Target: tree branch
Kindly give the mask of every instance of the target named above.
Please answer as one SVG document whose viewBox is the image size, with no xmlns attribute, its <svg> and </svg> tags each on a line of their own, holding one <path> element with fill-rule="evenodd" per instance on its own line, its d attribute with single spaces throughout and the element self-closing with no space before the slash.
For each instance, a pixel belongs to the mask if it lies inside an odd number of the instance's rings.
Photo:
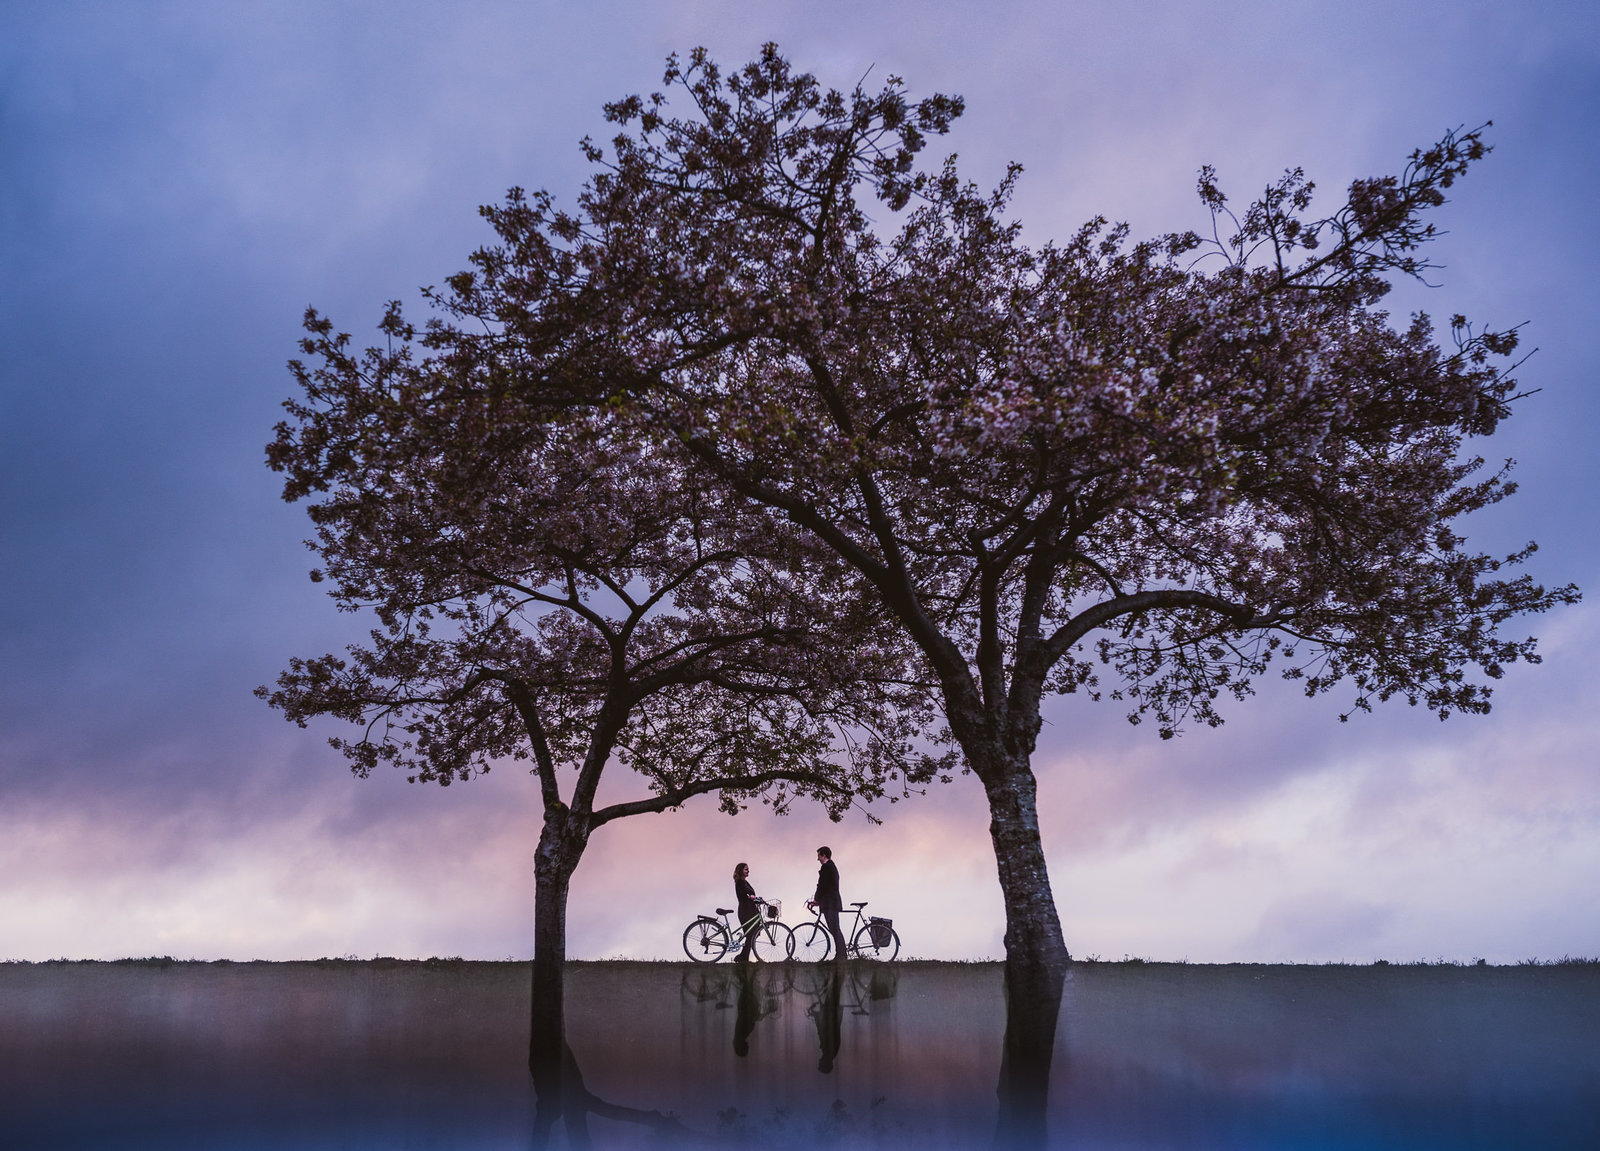
<svg viewBox="0 0 1600 1151">
<path fill-rule="evenodd" d="M 1174 608 L 1198 608 L 1213 611 L 1232 618 L 1238 628 L 1242 629 L 1255 625 L 1258 619 L 1256 612 L 1247 605 L 1238 604 L 1204 592 L 1184 589 L 1163 589 L 1129 594 L 1094 605 L 1059 627 L 1046 643 L 1044 667 L 1049 668 L 1074 644 L 1089 632 L 1119 617 L 1155 610 Z M 1270 617 L 1260 617 L 1262 625 L 1270 622 Z"/>
<path fill-rule="evenodd" d="M 541 788 L 541 796 L 546 810 L 562 803 L 552 754 L 549 747 L 548 738 L 531 693 L 524 682 L 506 672 L 489 669 L 478 669 L 469 680 L 466 690 L 474 686 L 474 682 L 493 681 L 503 684 L 522 721 L 532 746 Z"/>
<path fill-rule="evenodd" d="M 819 772 L 794 769 L 778 769 L 745 776 L 720 777 L 693 782 L 651 798 L 612 805 L 595 812 L 590 819 L 591 826 L 596 827 L 615 819 L 645 813 L 658 813 L 680 806 L 693 796 L 719 790 L 753 790 L 771 783 L 782 781 L 811 784 L 846 794 L 848 789 L 833 783 Z"/>
</svg>

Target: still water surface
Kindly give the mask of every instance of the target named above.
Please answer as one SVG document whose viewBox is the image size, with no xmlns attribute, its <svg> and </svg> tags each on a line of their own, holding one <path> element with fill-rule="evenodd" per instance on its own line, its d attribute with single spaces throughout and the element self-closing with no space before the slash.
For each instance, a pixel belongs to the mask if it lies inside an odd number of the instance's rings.
<svg viewBox="0 0 1600 1151">
<path fill-rule="evenodd" d="M 1600 967 L 1296 967 L 1076 964 L 1068 974 L 1050 1070 L 1046 1141 L 1052 1149 L 1600 1148 Z M 0 964 L 0 1149 L 529 1148 L 540 1141 L 526 1066 L 528 973 L 522 964 L 372 962 L 279 964 Z M 550 1147 L 974 1148 L 993 1145 L 1006 1006 L 1000 965 L 922 964 L 833 968 L 596 963 L 571 965 L 567 981 L 568 1035 L 586 1102 L 552 1130 Z"/>
</svg>

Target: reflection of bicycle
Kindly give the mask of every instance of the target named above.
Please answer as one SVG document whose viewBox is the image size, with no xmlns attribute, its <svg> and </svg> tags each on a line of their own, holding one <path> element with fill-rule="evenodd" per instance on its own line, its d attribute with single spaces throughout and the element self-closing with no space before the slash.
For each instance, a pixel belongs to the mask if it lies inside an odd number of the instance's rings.
<svg viewBox="0 0 1600 1151">
<path fill-rule="evenodd" d="M 814 963 L 785 965 L 793 970 L 792 987 L 810 1004 L 806 1009 L 806 1015 L 814 1015 L 817 1001 L 826 994 L 835 982 L 852 1015 L 871 1015 L 873 1005 L 895 998 L 897 993 L 899 972 L 895 965 L 884 963 L 870 963 L 850 965 L 843 971 L 838 964 Z M 690 969 L 705 974 L 728 969 Z M 775 975 L 778 969 L 767 969 Z"/>
<path fill-rule="evenodd" d="M 865 917 L 862 909 L 868 904 L 863 901 L 851 904 L 855 918 L 847 936 L 846 957 L 877 961 L 891 961 L 897 957 L 900 942 L 889 918 Z M 814 921 L 792 929 L 793 944 L 792 953 L 794 958 L 804 961 L 819 961 L 828 959 L 834 945 L 832 935 L 823 919 L 821 908 L 816 907 Z"/>
<path fill-rule="evenodd" d="M 696 964 L 684 970 L 680 983 L 682 1006 L 691 1009 L 703 1009 L 708 1005 L 718 1011 L 732 1008 L 747 983 L 755 990 L 762 1004 L 755 1017 L 759 1019 L 778 1013 L 782 999 L 794 986 L 794 964 L 782 963 L 759 966 L 749 965 L 739 968 Z"/>
<path fill-rule="evenodd" d="M 727 917 L 735 913 L 735 909 L 717 908 L 716 913 L 723 917 L 721 921 L 711 916 L 701 915 L 684 930 L 682 947 L 691 960 L 702 963 L 715 963 L 731 950 L 741 949 L 749 936 L 754 933 L 753 954 L 757 960 L 765 962 L 780 962 L 790 957 L 792 944 L 790 928 L 777 920 L 781 904 L 757 899 L 757 903 L 766 910 L 764 915 L 744 923 L 729 922 Z"/>
<path fill-rule="evenodd" d="M 723 968 L 693 967 L 684 970 L 680 988 L 684 1002 L 689 1005 L 700 1005 L 709 1003 L 719 1007 L 728 1006 L 729 990 L 733 973 L 731 969 Z"/>
</svg>

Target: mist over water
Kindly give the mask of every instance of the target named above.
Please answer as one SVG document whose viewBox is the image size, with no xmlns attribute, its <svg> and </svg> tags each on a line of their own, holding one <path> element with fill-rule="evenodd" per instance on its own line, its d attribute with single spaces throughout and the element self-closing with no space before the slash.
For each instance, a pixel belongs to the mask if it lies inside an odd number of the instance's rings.
<svg viewBox="0 0 1600 1151">
<path fill-rule="evenodd" d="M 720 1146 L 739 1147 L 965 1148 L 994 1146 L 1006 1005 L 1002 967 L 994 964 L 803 965 L 571 964 L 567 980 L 567 1034 L 582 1090 L 566 1093 L 557 1122 L 541 1130 L 527 1065 L 528 967 L 509 963 L 324 962 L 279 964 L 17 964 L 0 966 L 0 1140 L 7 1148 L 464 1148 Z M 1068 971 L 1050 1071 L 1045 1144 L 1052 1148 L 1594 1148 L 1600 1136 L 1600 967 L 1299 967 L 1079 964 Z"/>
</svg>

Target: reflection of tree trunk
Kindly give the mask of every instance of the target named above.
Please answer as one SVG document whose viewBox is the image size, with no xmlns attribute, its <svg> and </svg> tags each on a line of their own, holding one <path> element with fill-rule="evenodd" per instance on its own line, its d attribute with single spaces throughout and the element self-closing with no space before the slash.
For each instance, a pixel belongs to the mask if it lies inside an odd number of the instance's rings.
<svg viewBox="0 0 1600 1151">
<path fill-rule="evenodd" d="M 563 1122 L 568 1147 L 583 1149 L 592 1145 L 588 1124 L 590 1115 L 651 1128 L 665 1141 L 678 1141 L 694 1134 L 675 1117 L 653 1110 L 634 1108 L 609 1102 L 589 1092 L 571 1047 L 561 1038 L 553 1061 L 544 1056 L 549 1034 L 539 1032 L 540 1019 L 536 1010 L 533 1050 L 536 1057 L 530 1063 L 537 1095 L 531 1146 L 538 1151 L 550 1146 L 555 1125 Z M 553 1019 L 558 1027 L 564 1017 L 564 990 L 558 966 L 554 983 L 538 981 L 539 967 L 535 964 L 535 987 L 544 990 L 546 1023 Z"/>
<path fill-rule="evenodd" d="M 537 1101 L 532 1145 L 538 1151 L 549 1147 L 556 1121 L 564 1121 L 567 1146 L 574 1148 L 586 1148 L 590 1146 L 587 1118 L 589 1109 L 584 1105 L 584 1097 L 587 1093 L 583 1086 L 581 1073 L 569 1049 L 563 1044 L 562 1058 L 556 1067 L 543 1069 L 543 1083 L 539 1069 L 535 1071 Z"/>
<path fill-rule="evenodd" d="M 589 1092 L 585 1085 L 582 1073 L 569 1046 L 564 1046 L 558 1078 L 560 1086 L 556 1092 L 539 1091 L 534 1125 L 532 1145 L 538 1151 L 549 1146 L 555 1124 L 558 1120 L 564 1122 L 567 1145 L 576 1148 L 587 1148 L 592 1144 L 587 1122 L 590 1115 L 651 1128 L 665 1141 L 679 1141 L 695 1134 L 675 1117 L 658 1111 L 629 1107 L 608 1102 Z"/>
<path fill-rule="evenodd" d="M 586 842 L 586 835 L 573 834 L 571 814 L 564 804 L 547 808 L 536 857 L 535 941 L 533 965 L 529 1065 L 541 1097 L 559 1094 L 564 1049 L 564 979 L 566 912 L 570 879 L 580 859 Z"/>
<path fill-rule="evenodd" d="M 999 1109 L 996 1144 L 1005 1151 L 1016 1149 L 1043 1149 L 1046 1145 L 1046 1113 L 1051 1066 L 1065 975 L 1065 965 L 1026 964 L 1008 960 L 1005 969 L 1007 1022 L 998 1087 Z"/>
</svg>

